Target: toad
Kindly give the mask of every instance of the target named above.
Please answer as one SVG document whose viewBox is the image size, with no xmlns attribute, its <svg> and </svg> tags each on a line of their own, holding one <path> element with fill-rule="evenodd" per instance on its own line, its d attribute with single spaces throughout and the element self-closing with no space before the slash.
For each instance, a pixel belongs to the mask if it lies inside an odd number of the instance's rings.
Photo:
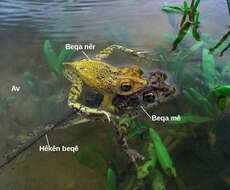
<svg viewBox="0 0 230 190">
<path fill-rule="evenodd" d="M 143 52 L 136 51 L 117 45 L 112 45 L 103 50 L 93 59 L 82 59 L 75 62 L 63 62 L 64 72 L 64 76 L 73 83 L 69 91 L 68 100 L 68 105 L 73 108 L 79 111 L 83 112 L 87 114 L 105 114 L 109 121 L 111 116 L 110 112 L 115 112 L 116 108 L 112 104 L 112 100 L 118 95 L 127 95 L 135 93 L 147 85 L 147 80 L 141 77 L 141 71 L 139 67 L 134 65 L 130 68 L 127 67 L 123 68 L 118 68 L 102 61 L 102 60 L 110 55 L 114 49 L 117 49 L 132 55 L 136 56 L 141 57 Z M 91 108 L 83 105 L 76 101 L 80 95 L 82 91 L 82 87 L 83 83 L 104 96 L 103 100 L 100 106 L 103 109 L 97 108 Z"/>
</svg>

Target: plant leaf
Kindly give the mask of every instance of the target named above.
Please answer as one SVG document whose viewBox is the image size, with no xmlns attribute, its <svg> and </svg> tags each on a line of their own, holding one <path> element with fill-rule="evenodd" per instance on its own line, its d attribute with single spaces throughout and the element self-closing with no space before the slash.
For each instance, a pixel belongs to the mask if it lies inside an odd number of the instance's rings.
<svg viewBox="0 0 230 190">
<path fill-rule="evenodd" d="M 59 71 L 63 71 L 63 64 L 61 63 L 71 61 L 74 56 L 75 55 L 77 51 L 75 50 L 66 50 L 66 48 L 63 48 L 61 52 L 58 57 L 58 61 L 57 66 Z"/>
<path fill-rule="evenodd" d="M 203 75 L 204 79 L 209 88 L 214 88 L 215 86 L 215 80 L 214 82 L 215 74 L 215 62 L 212 54 L 210 54 L 208 49 L 203 49 L 202 55 L 202 59 Z"/>
<path fill-rule="evenodd" d="M 169 7 L 165 6 L 161 9 L 164 11 L 171 13 L 175 13 L 184 14 L 183 11 L 181 11 L 172 7 Z"/>
<path fill-rule="evenodd" d="M 152 164 L 152 169 L 155 168 L 157 162 L 157 158 L 156 151 L 153 144 L 151 142 L 148 146 L 148 149 L 147 150 L 151 160 Z"/>
<path fill-rule="evenodd" d="M 224 96 L 222 95 L 218 97 L 217 101 L 217 105 L 220 110 L 223 111 L 227 105 L 227 98 Z"/>
<path fill-rule="evenodd" d="M 164 184 L 163 176 L 161 172 L 159 170 L 155 169 L 154 169 L 153 173 L 152 188 L 154 190 L 165 190 L 166 188 Z"/>
<path fill-rule="evenodd" d="M 61 71 L 59 66 L 58 65 L 58 59 L 56 54 L 52 47 L 52 46 L 49 40 L 45 40 L 43 49 L 46 57 L 48 61 L 48 62 L 53 69 L 57 72 L 60 72 Z"/>
<path fill-rule="evenodd" d="M 0 115 L 3 113 L 4 109 L 2 105 L 0 105 Z"/>
<path fill-rule="evenodd" d="M 226 96 L 230 96 L 230 86 L 228 85 L 224 85 L 226 86 L 221 86 L 216 88 L 212 90 L 210 96 L 216 98 L 217 98 L 222 95 Z"/>
<path fill-rule="evenodd" d="M 230 0 L 227 0 L 228 10 L 230 15 Z"/>
<path fill-rule="evenodd" d="M 135 136 L 140 135 L 146 132 L 147 130 L 148 132 L 148 128 L 143 128 L 141 129 L 133 129 L 130 133 L 127 138 L 129 139 Z"/>
<path fill-rule="evenodd" d="M 143 165 L 138 167 L 137 172 L 137 177 L 138 179 L 142 179 L 149 175 L 149 171 L 150 173 L 149 168 L 153 167 L 152 166 L 152 162 L 153 161 L 150 160 L 146 161 Z"/>
<path fill-rule="evenodd" d="M 192 93 L 192 94 L 196 99 L 205 111 L 211 110 L 212 109 L 212 105 L 210 103 L 207 98 L 206 98 L 196 90 L 194 88 L 190 88 L 190 90 Z"/>
<path fill-rule="evenodd" d="M 175 121 L 168 121 L 168 124 L 178 124 L 193 123 L 204 123 L 212 120 L 212 119 L 208 117 L 204 117 L 196 115 L 183 115 L 185 116 L 181 116 L 181 120 Z"/>
<path fill-rule="evenodd" d="M 183 92 L 184 96 L 192 102 L 193 100 L 194 102 L 194 100 L 190 94 L 189 94 L 187 90 L 183 90 Z"/>
<path fill-rule="evenodd" d="M 187 14 L 188 12 L 188 6 L 187 1 L 184 1 L 184 14 Z"/>
<path fill-rule="evenodd" d="M 195 13 L 195 11 L 196 11 L 198 6 L 200 2 L 200 0 L 197 0 L 195 3 L 195 4 L 192 9 L 192 12 Z"/>
<path fill-rule="evenodd" d="M 94 153 L 100 157 L 105 161 L 106 161 L 106 158 L 103 152 L 96 147 L 94 146 L 86 146 L 85 149 L 86 150 Z"/>
<path fill-rule="evenodd" d="M 112 131 L 107 135 L 106 144 L 106 156 L 107 162 L 111 160 L 112 158 L 112 149 L 113 151 L 112 146 L 114 134 Z"/>
<path fill-rule="evenodd" d="M 119 126 L 123 126 L 123 125 L 127 126 L 131 126 L 132 122 L 132 119 L 128 117 L 127 117 L 123 118 L 123 119 L 119 121 Z"/>
<path fill-rule="evenodd" d="M 162 54 L 159 56 L 161 63 L 161 67 L 163 70 L 167 70 L 167 62 L 163 55 Z"/>
<path fill-rule="evenodd" d="M 43 85 L 41 83 L 39 78 L 35 76 L 34 77 L 31 73 L 27 72 L 24 72 L 24 77 L 26 86 L 29 90 L 34 96 L 39 96 L 43 89 Z"/>
<path fill-rule="evenodd" d="M 95 159 L 90 156 L 89 155 L 82 152 L 77 152 L 79 153 L 75 153 L 73 154 L 75 158 L 76 158 L 78 162 L 88 168 L 95 170 L 101 167 L 103 164 L 100 159 Z"/>
<path fill-rule="evenodd" d="M 169 155 L 167 150 L 161 140 L 159 135 L 153 130 L 155 129 L 149 128 L 150 136 L 154 144 L 156 150 L 156 154 L 162 168 L 166 175 L 167 174 L 168 176 L 172 176 L 176 177 L 176 170 L 173 165 L 173 163 Z"/>
<path fill-rule="evenodd" d="M 189 51 L 189 54 L 192 54 L 193 53 L 201 47 L 203 46 L 204 42 L 202 41 L 200 42 L 198 42 L 191 47 Z"/>
<path fill-rule="evenodd" d="M 116 190 L 116 176 L 112 169 L 109 168 L 107 174 L 107 186 L 106 190 Z"/>
<path fill-rule="evenodd" d="M 191 24 L 190 22 L 186 22 L 182 27 L 180 30 L 178 35 L 177 36 L 177 37 L 173 43 L 173 47 L 172 50 L 175 50 L 180 42 L 182 41 L 188 32 L 191 25 Z"/>
<path fill-rule="evenodd" d="M 198 31 L 198 25 L 194 25 L 192 28 L 192 34 L 195 40 L 200 41 L 200 35 Z"/>
<path fill-rule="evenodd" d="M 15 102 L 16 100 L 16 96 L 13 96 L 6 98 L 7 103 L 9 103 L 10 104 Z"/>
<path fill-rule="evenodd" d="M 174 37 L 169 35 L 165 33 L 162 33 L 162 37 L 167 40 L 171 43 L 173 43 L 174 39 Z"/>
<path fill-rule="evenodd" d="M 122 43 L 127 47 L 128 47 L 132 46 L 131 39 L 130 41 L 129 35 L 127 31 L 124 27 L 122 27 L 120 33 Z"/>
</svg>

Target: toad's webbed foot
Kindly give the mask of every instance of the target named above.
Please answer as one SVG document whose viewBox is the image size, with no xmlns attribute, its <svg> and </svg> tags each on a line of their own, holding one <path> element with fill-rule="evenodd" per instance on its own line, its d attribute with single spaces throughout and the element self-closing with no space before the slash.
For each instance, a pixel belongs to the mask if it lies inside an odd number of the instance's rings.
<svg viewBox="0 0 230 190">
<path fill-rule="evenodd" d="M 129 55 L 131 55 L 136 56 L 140 58 L 144 58 L 145 56 L 145 52 L 137 51 L 130 49 L 127 48 L 120 45 L 113 44 L 115 45 L 112 45 L 99 52 L 98 56 L 97 54 L 96 57 L 98 59 L 104 59 L 111 55 L 113 53 L 114 49 L 116 49 L 126 53 Z"/>
</svg>

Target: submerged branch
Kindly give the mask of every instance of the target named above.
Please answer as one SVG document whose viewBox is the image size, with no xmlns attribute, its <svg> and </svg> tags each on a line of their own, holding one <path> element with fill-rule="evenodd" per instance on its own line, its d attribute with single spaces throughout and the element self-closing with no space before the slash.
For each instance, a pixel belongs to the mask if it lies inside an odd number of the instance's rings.
<svg viewBox="0 0 230 190">
<path fill-rule="evenodd" d="M 76 113 L 73 111 L 72 111 L 63 119 L 59 121 L 45 125 L 46 126 L 38 126 L 33 132 L 28 135 L 28 139 L 15 147 L 14 149 L 4 155 L 4 157 L 6 157 L 7 161 L 0 165 L 0 169 L 1 169 L 8 165 L 20 155 L 27 150 L 44 136 L 49 133 L 55 129 L 63 129 L 68 128 L 71 126 L 76 125 L 82 123 L 89 122 L 90 120 L 86 118 L 84 118 L 76 117 Z"/>
</svg>

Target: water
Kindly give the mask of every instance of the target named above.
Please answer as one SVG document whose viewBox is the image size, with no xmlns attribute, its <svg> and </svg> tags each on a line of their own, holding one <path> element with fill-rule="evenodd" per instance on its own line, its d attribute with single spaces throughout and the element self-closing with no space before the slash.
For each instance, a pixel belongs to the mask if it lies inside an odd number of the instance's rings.
<svg viewBox="0 0 230 190">
<path fill-rule="evenodd" d="M 44 40 L 50 40 L 56 52 L 60 52 L 64 47 L 65 43 L 92 43 L 96 45 L 96 51 L 86 51 L 87 55 L 94 56 L 101 50 L 109 45 L 118 43 L 131 48 L 142 50 L 154 55 L 154 59 L 159 59 L 158 55 L 152 50 L 160 44 L 168 56 L 174 58 L 179 49 L 184 53 L 196 42 L 187 37 L 187 44 L 174 52 L 171 51 L 172 44 L 162 36 L 162 32 L 171 35 L 177 32 L 181 17 L 175 14 L 176 25 L 171 26 L 166 13 L 162 11 L 163 1 L 131 0 L 113 0 L 109 1 L 101 0 L 90 1 L 70 0 L 37 1 L 17 0 L 1 0 L 0 5 L 0 55 L 1 59 L 0 63 L 1 69 L 0 91 L 5 97 L 16 96 L 16 101 L 1 115 L 0 132 L 0 154 L 10 150 L 24 140 L 26 135 L 37 127 L 57 117 L 59 119 L 64 117 L 65 111 L 58 109 L 55 113 L 46 107 L 49 97 L 54 95 L 53 86 L 54 82 L 50 74 L 53 70 L 48 63 L 43 51 Z M 105 189 L 106 177 L 100 175 L 96 172 L 81 165 L 74 159 L 70 153 L 42 153 L 38 152 L 38 146 L 46 143 L 45 138 L 42 138 L 15 161 L 6 166 L 2 171 L 0 177 L 0 189 L 77 189 L 81 190 L 88 189 Z M 219 113 L 210 114 L 216 121 L 209 124 L 203 124 L 207 127 L 215 125 L 214 132 L 217 137 L 216 148 L 209 152 L 205 151 L 208 140 L 208 135 L 200 135 L 196 138 L 187 140 L 171 152 L 174 161 L 179 175 L 189 189 L 227 189 L 226 176 L 229 177 L 229 167 L 228 163 L 229 154 L 226 150 L 229 143 L 227 139 L 229 120 L 229 112 Z M 193 81 L 199 80 L 199 71 L 191 69 L 193 65 L 202 62 L 201 49 L 191 55 L 186 63 L 185 71 L 187 71 L 187 82 L 181 83 L 181 76 L 176 75 L 172 66 L 164 69 L 177 87 L 177 97 L 149 112 L 164 115 L 171 114 L 175 115 L 190 112 L 205 115 L 196 104 L 186 101 L 182 94 L 182 90 L 190 88 L 207 89 L 206 83 L 201 86 Z M 107 125 L 100 123 L 87 123 L 67 129 L 53 132 L 49 136 L 51 144 L 79 145 L 81 150 L 88 145 L 102 146 L 108 132 Z M 215 40 L 220 40 L 224 34 L 229 31 L 229 17 L 226 0 L 207 0 L 200 3 L 199 8 L 202 16 L 207 16 L 201 23 L 200 32 L 209 34 Z M 24 72 L 29 72 L 34 76 L 38 77 L 46 87 L 39 96 L 33 94 L 25 85 Z M 117 53 L 107 61 L 117 66 L 133 65 L 136 60 Z M 221 57 L 214 53 L 217 70 L 221 72 L 229 58 L 229 50 Z M 146 72 L 155 68 L 162 68 L 158 60 L 154 66 L 140 61 L 141 68 Z M 230 78 L 225 76 L 216 82 L 215 86 L 229 84 Z M 70 84 L 59 74 L 62 88 L 67 88 Z M 41 115 L 36 112 L 38 97 L 41 109 L 45 114 Z M 12 85 L 21 86 L 20 92 L 11 92 Z M 181 5 L 183 1 L 169 1 L 170 5 Z M 175 185 L 169 183 L 166 189 L 176 189 Z M 7 159 L 1 156 L 0 164 L 6 163 Z M 77 52 L 75 59 L 84 56 L 81 52 Z M 200 133 L 203 134 L 205 130 L 200 128 Z M 187 133 L 191 133 L 188 128 Z M 230 42 L 228 38 L 226 43 Z"/>
</svg>

